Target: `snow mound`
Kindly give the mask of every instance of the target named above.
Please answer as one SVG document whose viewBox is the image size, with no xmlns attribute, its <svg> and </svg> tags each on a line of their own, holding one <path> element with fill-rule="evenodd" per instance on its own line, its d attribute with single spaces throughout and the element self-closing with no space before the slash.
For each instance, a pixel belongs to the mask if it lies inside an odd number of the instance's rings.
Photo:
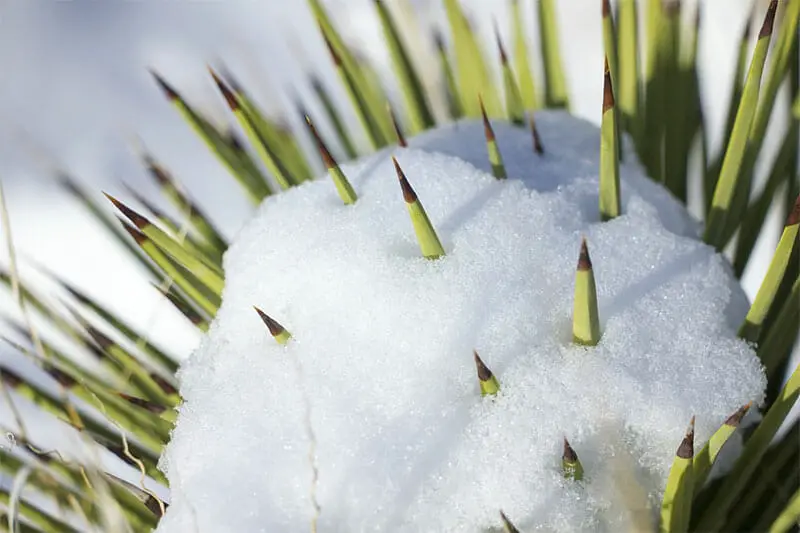
<svg viewBox="0 0 800 533">
<path fill-rule="evenodd" d="M 342 167 L 360 197 L 354 206 L 343 206 L 328 176 L 266 200 L 224 257 L 227 282 L 222 307 L 208 335 L 180 371 L 183 406 L 163 463 L 173 490 L 171 507 L 159 527 L 160 532 L 309 532 L 316 499 L 321 507 L 317 531 L 483 532 L 499 526 L 500 508 L 522 529 L 617 531 L 651 515 L 660 498 L 673 457 L 692 415 L 697 415 L 696 449 L 741 404 L 760 399 L 765 382 L 756 354 L 734 334 L 749 305 L 722 257 L 697 239 L 697 225 L 675 199 L 645 176 L 628 146 L 621 169 L 623 217 L 600 224 L 598 210 L 599 130 L 562 112 L 539 112 L 536 117 L 546 154 L 533 153 L 529 132 L 496 122 L 495 129 L 510 179 L 499 182 L 492 177 L 480 122 L 463 122 L 413 138 L 408 149 L 389 149 Z M 594 349 L 570 343 L 575 269 L 582 235 L 587 239 L 597 282 L 603 337 Z M 434 262 L 421 258 L 390 156 L 395 155 L 437 230 L 448 256 Z M 502 384 L 498 397 L 481 398 L 472 353 L 475 348 Z M 565 435 L 579 456 L 587 473 L 583 483 L 562 478 L 560 460 Z M 276 344 L 253 309 L 254 304 L 280 322 L 294 337 L 285 347 Z"/>
</svg>

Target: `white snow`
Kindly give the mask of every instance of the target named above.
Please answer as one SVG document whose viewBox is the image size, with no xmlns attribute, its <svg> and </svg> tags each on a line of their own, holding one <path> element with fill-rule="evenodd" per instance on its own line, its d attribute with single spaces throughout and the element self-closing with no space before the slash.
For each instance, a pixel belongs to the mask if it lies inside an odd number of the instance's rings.
<svg viewBox="0 0 800 533">
<path fill-rule="evenodd" d="M 342 168 L 361 197 L 353 207 L 343 206 L 327 176 L 265 201 L 225 255 L 226 284 L 222 308 L 210 331 L 180 370 L 183 407 L 164 461 L 171 487 L 171 506 L 158 532 L 309 532 L 313 514 L 312 493 L 321 506 L 317 531 L 479 532 L 498 525 L 501 507 L 521 529 L 621 531 L 649 512 L 645 505 L 657 503 L 676 449 L 692 416 L 697 415 L 696 450 L 739 405 L 760 399 L 765 382 L 755 353 L 734 335 L 747 309 L 747 300 L 722 258 L 697 239 L 697 226 L 674 198 L 646 178 L 628 149 L 622 169 L 623 217 L 599 224 L 597 211 L 599 132 L 595 126 L 559 111 L 536 114 L 546 154 L 534 154 L 527 131 L 494 122 L 510 179 L 500 183 L 491 176 L 480 122 L 464 122 L 413 138 L 409 149 L 392 148 Z M 598 287 L 603 339 L 594 349 L 570 344 L 574 274 L 582 235 L 587 238 Z M 390 156 L 395 154 L 426 209 L 446 249 L 447 257 L 433 262 L 421 258 Z M 480 398 L 471 350 L 476 348 L 502 384 L 497 398 Z M 559 470 L 563 437 L 568 437 L 587 471 L 584 482 L 566 481 Z M 276 344 L 252 308 L 258 305 L 295 335 L 286 348 Z M 319 480 L 312 484 L 312 463 L 318 467 Z M 309 429 L 317 451 L 311 460 Z"/>
</svg>

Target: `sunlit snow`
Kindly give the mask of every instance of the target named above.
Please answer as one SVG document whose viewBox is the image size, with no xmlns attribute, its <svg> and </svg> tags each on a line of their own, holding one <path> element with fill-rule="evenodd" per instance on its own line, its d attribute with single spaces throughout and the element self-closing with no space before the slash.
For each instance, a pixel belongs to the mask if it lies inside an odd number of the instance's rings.
<svg viewBox="0 0 800 533">
<path fill-rule="evenodd" d="M 734 334 L 747 309 L 746 299 L 724 260 L 697 238 L 697 225 L 670 195 L 645 177 L 630 149 L 621 168 L 623 216 L 604 224 L 597 219 L 599 132 L 595 126 L 561 112 L 539 112 L 536 117 L 546 154 L 534 154 L 528 131 L 494 123 L 510 179 L 498 182 L 491 175 L 481 123 L 463 122 L 413 138 L 408 149 L 392 148 L 342 167 L 360 196 L 355 206 L 343 206 L 328 176 L 266 200 L 225 255 L 226 286 L 222 306 L 211 330 L 180 370 L 183 407 L 164 461 L 171 487 L 171 504 L 158 532 L 309 532 L 316 498 L 320 506 L 318 531 L 480 532 L 499 525 L 500 508 L 522 529 L 618 531 L 650 516 L 660 497 L 672 459 L 692 415 L 697 415 L 697 449 L 729 414 L 748 401 L 760 399 L 765 382 L 755 353 Z M 570 344 L 574 277 L 580 242 L 586 236 L 598 286 L 603 338 L 594 349 Z M 391 159 L 395 154 L 440 235 L 448 256 L 434 262 L 421 258 Z M 481 398 L 472 355 L 475 348 L 500 381 L 501 393 L 496 398 Z M 563 479 L 560 463 L 563 438 L 569 439 L 587 471 L 584 482 Z M 253 309 L 256 304 L 294 334 L 286 348 L 275 343 Z M 312 464 L 318 468 L 318 481 L 312 484 Z M 312 460 L 310 430 L 316 447 Z"/>
</svg>

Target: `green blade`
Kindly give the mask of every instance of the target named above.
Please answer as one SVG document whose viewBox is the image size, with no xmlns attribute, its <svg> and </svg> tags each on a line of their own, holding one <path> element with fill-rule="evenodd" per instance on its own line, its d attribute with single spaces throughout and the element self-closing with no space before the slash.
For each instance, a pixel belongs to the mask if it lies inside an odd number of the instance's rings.
<svg viewBox="0 0 800 533">
<path fill-rule="evenodd" d="M 723 161 L 718 182 L 716 186 L 704 235 L 704 241 L 721 251 L 725 243 L 726 226 L 740 174 L 739 170 L 743 160 L 749 132 L 754 120 L 759 97 L 760 85 L 770 41 L 777 4 L 777 0 L 772 0 L 770 6 L 759 34 L 733 129 Z"/>
<path fill-rule="evenodd" d="M 310 130 L 316 142 L 323 161 L 335 185 L 337 192 L 342 200 L 347 205 L 353 204 L 357 201 L 358 197 L 352 186 L 333 157 L 311 121 L 310 117 L 306 116 L 306 120 Z"/>
<path fill-rule="evenodd" d="M 337 135 L 337 138 L 348 159 L 353 159 L 357 156 L 357 152 L 341 117 L 338 112 L 322 82 L 314 76 L 311 80 L 312 88 L 321 104 L 329 121 Z"/>
<path fill-rule="evenodd" d="M 503 79 L 507 116 L 512 123 L 519 126 L 523 126 L 525 119 L 525 110 L 519 86 L 511 66 L 496 25 L 494 28 L 496 41 L 500 58 L 502 75 Z"/>
<path fill-rule="evenodd" d="M 755 6 L 754 2 L 752 10 L 745 24 L 739 42 L 737 62 L 732 84 L 731 95 L 727 112 L 723 139 L 730 139 L 733 129 L 739 104 L 741 100 L 748 63 L 748 57 L 750 42 L 751 22 L 754 18 Z M 705 215 L 710 210 L 713 193 L 717 183 L 724 155 L 724 150 L 714 161 L 707 170 L 704 181 Z"/>
<path fill-rule="evenodd" d="M 435 121 L 429 106 L 426 92 L 414 66 L 410 56 L 397 30 L 395 22 L 383 0 L 374 0 L 384 34 L 386 44 L 388 48 L 395 75 L 402 91 L 407 111 L 412 135 L 434 126 Z"/>
<path fill-rule="evenodd" d="M 800 25 L 800 2 L 787 2 L 782 24 L 779 29 L 769 70 L 760 92 L 760 96 L 750 130 L 741 163 L 736 169 L 738 173 L 729 215 L 727 219 L 728 223 L 723 236 L 725 244 L 733 237 L 743 213 L 747 207 L 750 197 L 755 165 L 762 147 L 779 89 L 789 70 L 789 59 L 796 57 L 794 51 L 797 44 L 798 25 Z M 771 31 L 772 19 L 764 24 L 769 24 Z M 766 29 L 762 26 L 762 35 Z"/>
<path fill-rule="evenodd" d="M 726 482 L 721 486 L 715 496 L 702 512 L 696 531 L 719 531 L 726 517 L 737 497 L 747 488 L 748 484 L 767 448 L 785 419 L 800 394 L 800 366 L 797 367 L 782 390 L 779 397 L 769 409 L 761 422 L 747 441 L 744 449 L 726 478 Z"/>
<path fill-rule="evenodd" d="M 264 137 L 259 132 L 252 116 L 242 106 L 237 96 L 213 70 L 209 68 L 210 73 L 218 88 L 222 94 L 232 113 L 242 128 L 251 144 L 254 148 L 262 161 L 283 191 L 301 182 L 303 180 L 292 175 Z"/>
<path fill-rule="evenodd" d="M 576 481 L 580 481 L 583 479 L 584 471 L 583 467 L 575 451 L 565 437 L 564 437 L 562 459 L 562 470 L 564 477 Z"/>
<path fill-rule="evenodd" d="M 765 373 L 770 381 L 780 375 L 778 371 L 786 359 L 797 338 L 800 318 L 800 276 L 793 283 L 790 293 L 777 313 L 773 322 L 762 335 L 757 352 L 765 368 Z"/>
<path fill-rule="evenodd" d="M 619 108 L 620 121 L 622 129 L 632 135 L 635 141 L 639 142 L 640 114 L 640 89 L 638 26 L 638 10 L 636 0 L 621 0 L 618 4 L 619 13 L 618 18 L 619 27 L 617 32 L 618 66 L 618 83 L 616 87 L 616 101 Z"/>
<path fill-rule="evenodd" d="M 753 302 L 738 333 L 739 336 L 749 342 L 757 342 L 764 322 L 786 273 L 793 250 L 798 239 L 798 233 L 800 229 L 800 197 L 798 197 L 794 209 L 787 221 L 770 265 Z"/>
<path fill-rule="evenodd" d="M 540 43 L 542 52 L 545 77 L 545 106 L 551 108 L 564 108 L 569 109 L 569 101 L 566 78 L 562 60 L 561 50 L 556 10 L 556 2 L 552 0 L 537 0 L 539 23 Z"/>
<path fill-rule="evenodd" d="M 742 407 L 729 417 L 719 429 L 711 436 L 709 440 L 699 452 L 694 456 L 693 463 L 693 489 L 692 493 L 697 494 L 703 486 L 720 451 L 729 438 L 734 434 L 752 404 L 753 403 L 749 403 Z"/>
<path fill-rule="evenodd" d="M 428 259 L 437 259 L 445 255 L 445 251 L 427 214 L 413 189 L 405 176 L 396 159 L 393 157 L 392 159 L 405 201 L 420 248 L 423 256 Z"/>
<path fill-rule="evenodd" d="M 491 371 L 484 363 L 480 357 L 477 351 L 473 351 L 474 361 L 476 365 L 481 396 L 485 396 L 489 395 L 494 396 L 499 392 L 500 388 L 498 380 Z"/>
<path fill-rule="evenodd" d="M 600 325 L 597 301 L 597 294 L 594 275 L 585 237 L 582 241 L 576 274 L 573 317 L 573 342 L 580 345 L 593 346 L 597 344 L 601 337 Z"/>
<path fill-rule="evenodd" d="M 607 61 L 605 65 L 601 130 L 599 187 L 599 209 L 601 220 L 607 221 L 617 217 L 621 214 L 619 162 L 620 145 L 618 125 L 612 78 L 609 69 L 609 65 Z"/>
<path fill-rule="evenodd" d="M 442 34 L 437 31 L 434 34 L 438 57 L 445 84 L 448 109 L 451 119 L 456 120 L 465 115 L 465 111 L 461 104 L 462 98 L 460 90 L 454 74 L 450 59 L 447 52 Z"/>
<path fill-rule="evenodd" d="M 166 81 L 152 70 L 151 73 L 169 100 L 185 120 L 244 188 L 253 203 L 258 204 L 265 197 L 273 193 L 266 180 L 239 145 L 232 139 L 221 133 L 188 104 Z"/>
<path fill-rule="evenodd" d="M 488 156 L 494 177 L 499 180 L 507 179 L 507 175 L 505 167 L 494 132 L 486 112 L 482 99 L 479 98 L 479 102 L 487 147 Z"/>
<path fill-rule="evenodd" d="M 537 97 L 537 92 L 531 68 L 531 64 L 526 41 L 522 15 L 520 4 L 520 0 L 511 0 L 511 7 L 512 35 L 513 43 L 514 69 L 517 74 L 519 82 L 519 86 L 524 108 L 528 110 L 533 110 L 540 107 Z"/>
<path fill-rule="evenodd" d="M 668 478 L 664 496 L 662 501 L 660 531 L 664 533 L 685 533 L 688 529 L 691 515 L 694 480 L 693 470 L 694 444 L 694 416 L 691 421 L 689 429 L 677 450 Z"/>
<path fill-rule="evenodd" d="M 177 209 L 186 216 L 192 226 L 206 241 L 210 247 L 220 255 L 227 249 L 228 245 L 227 241 L 209 218 L 203 211 L 184 191 L 174 178 L 151 154 L 143 153 L 142 158 L 143 163 L 165 197 L 172 202 Z"/>
<path fill-rule="evenodd" d="M 115 198 L 106 194 L 111 203 L 145 235 L 186 269 L 190 271 L 216 295 L 221 295 L 224 284 L 223 275 L 220 268 L 202 256 L 193 253 L 172 238 L 144 217 L 137 213 Z"/>
<path fill-rule="evenodd" d="M 466 116 L 473 117 L 480 117 L 480 110 L 476 97 L 479 93 L 484 98 L 487 109 L 492 116 L 498 116 L 503 112 L 495 86 L 492 80 L 491 73 L 476 35 L 469 23 L 458 0 L 443 0 L 446 14 L 451 32 L 455 55 L 457 83 L 459 88 L 460 104 Z"/>
<path fill-rule="evenodd" d="M 194 303 L 210 316 L 214 316 L 221 303 L 219 296 L 214 294 L 199 280 L 190 272 L 183 268 L 173 261 L 147 236 L 123 222 L 122 226 L 141 249 L 161 270 L 167 278 L 175 282 Z"/>
</svg>

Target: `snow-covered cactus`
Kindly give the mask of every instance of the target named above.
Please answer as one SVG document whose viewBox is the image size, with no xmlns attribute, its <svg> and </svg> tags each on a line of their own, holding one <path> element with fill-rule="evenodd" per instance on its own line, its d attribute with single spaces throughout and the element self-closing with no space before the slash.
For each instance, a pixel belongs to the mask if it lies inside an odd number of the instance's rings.
<svg viewBox="0 0 800 533">
<path fill-rule="evenodd" d="M 29 357 L 51 381 L 0 364 L 4 396 L 11 403 L 30 400 L 84 437 L 88 453 L 75 456 L 42 446 L 18 416 L 11 449 L 0 445 L 0 469 L 25 480 L 31 489 L 20 494 L 0 485 L 0 498 L 11 507 L 1 522 L 22 531 L 367 531 L 788 531 L 800 515 L 798 421 L 778 433 L 800 393 L 800 371 L 784 379 L 800 321 L 798 159 L 798 30 L 800 2 L 774 0 L 763 8 L 755 48 L 744 34 L 722 153 L 708 153 L 696 59 L 702 2 L 692 25 L 684 22 L 679 1 L 597 0 L 605 50 L 601 127 L 571 116 L 560 54 L 555 0 L 536 0 L 544 78 L 536 79 L 520 17 L 528 16 L 521 0 L 511 0 L 513 44 L 507 47 L 495 25 L 495 42 L 485 48 L 457 0 L 443 0 L 450 33 L 433 39 L 442 83 L 432 89 L 406 43 L 415 38 L 387 1 L 374 0 L 402 98 L 390 100 L 369 64 L 353 52 L 317 0 L 308 2 L 351 107 L 345 114 L 316 75 L 310 82 L 319 106 L 299 102 L 286 112 L 302 117 L 302 131 L 264 113 L 229 71 L 208 69 L 237 127 L 222 130 L 180 94 L 163 73 L 152 72 L 157 86 L 224 165 L 257 210 L 231 244 L 162 164 L 142 149 L 142 161 L 176 211 L 167 212 L 132 190 L 134 204 L 107 194 L 122 224 L 66 174 L 60 181 L 148 270 L 154 285 L 204 335 L 199 347 L 179 369 L 174 356 L 45 265 L 46 274 L 64 288 L 57 302 L 18 275 L 15 260 L 2 276 L 24 309 L 10 344 Z M 749 305 L 738 283 L 773 205 L 786 212 L 786 224 L 760 291 Z M 789 110 L 777 95 L 786 82 L 795 111 L 763 184 L 756 170 L 771 115 Z M 104 373 L 87 371 L 27 318 L 38 315 L 99 361 Z M 135 473 L 127 477 L 103 467 L 96 458 L 112 453 Z M 703 228 L 683 205 L 698 189 Z M 637 21 L 643 7 L 647 25 L 639 32 Z M 169 499 L 154 484 L 170 485 Z"/>
</svg>

